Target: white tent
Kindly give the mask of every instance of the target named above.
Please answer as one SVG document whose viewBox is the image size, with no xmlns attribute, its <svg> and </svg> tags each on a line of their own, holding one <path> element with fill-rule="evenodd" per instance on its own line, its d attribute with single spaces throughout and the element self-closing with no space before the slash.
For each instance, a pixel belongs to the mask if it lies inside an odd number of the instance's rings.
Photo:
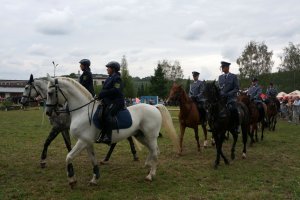
<svg viewBox="0 0 300 200">
<path fill-rule="evenodd" d="M 294 97 L 299 96 L 300 98 L 300 91 L 298 90 L 296 90 L 288 94 L 287 95 L 287 96 L 291 96 Z"/>
<path fill-rule="evenodd" d="M 283 92 L 279 92 L 276 97 L 279 98 L 283 97 L 287 95 L 287 93 Z"/>
</svg>

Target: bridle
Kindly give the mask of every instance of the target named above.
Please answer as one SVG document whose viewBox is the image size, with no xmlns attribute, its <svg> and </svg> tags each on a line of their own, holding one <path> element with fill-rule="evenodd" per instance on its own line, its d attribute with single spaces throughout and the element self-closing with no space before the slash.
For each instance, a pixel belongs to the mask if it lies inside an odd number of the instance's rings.
<svg viewBox="0 0 300 200">
<path fill-rule="evenodd" d="M 41 96 L 43 100 L 47 99 L 44 97 L 43 96 L 36 88 L 34 84 L 31 82 L 26 85 L 29 85 L 29 92 L 27 96 L 25 95 L 21 96 L 24 98 L 28 99 L 30 100 L 26 102 L 36 102 L 35 98 L 31 96 L 32 89 L 33 90 L 36 92 L 37 96 Z"/>
<path fill-rule="evenodd" d="M 68 114 L 74 111 L 76 111 L 94 102 L 93 107 L 94 110 L 94 107 L 96 99 L 93 99 L 87 103 L 74 109 L 70 110 L 69 111 L 69 107 L 67 105 L 65 109 L 59 109 L 59 108 L 64 106 L 58 102 L 58 93 L 60 92 L 64 98 L 66 103 L 67 101 L 68 103 L 68 98 L 67 100 L 66 96 L 59 86 L 57 77 L 56 79 L 55 77 L 54 85 L 49 86 L 49 88 L 55 88 L 55 92 L 56 102 L 55 104 L 46 104 L 46 107 L 54 108 L 55 113 L 68 113 Z M 89 113 L 89 108 L 88 111 Z"/>
</svg>

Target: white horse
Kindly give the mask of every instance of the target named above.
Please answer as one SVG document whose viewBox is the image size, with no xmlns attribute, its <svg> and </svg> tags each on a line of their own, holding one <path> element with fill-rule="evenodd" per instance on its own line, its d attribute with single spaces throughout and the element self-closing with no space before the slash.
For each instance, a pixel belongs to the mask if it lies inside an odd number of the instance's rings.
<svg viewBox="0 0 300 200">
<path fill-rule="evenodd" d="M 76 144 L 66 157 L 67 171 L 69 179 L 69 184 L 72 188 L 76 183 L 72 162 L 75 157 L 81 152 L 86 149 L 94 167 L 93 170 L 93 176 L 89 184 L 97 184 L 97 180 L 100 176 L 98 164 L 95 155 L 93 145 L 98 135 L 99 131 L 91 121 L 92 116 L 95 112 L 95 108 L 99 105 L 99 102 L 94 100 L 90 93 L 86 89 L 73 79 L 62 77 L 52 78 L 48 75 L 49 82 L 48 86 L 47 103 L 46 114 L 50 115 L 55 110 L 57 105 L 67 100 L 71 116 L 71 121 L 70 132 L 72 136 L 78 139 Z M 177 136 L 170 114 L 164 105 L 153 106 L 146 104 L 137 104 L 128 108 L 132 118 L 132 125 L 126 129 L 120 129 L 119 132 L 113 129 L 112 136 L 112 143 L 115 143 L 133 136 L 149 149 L 149 154 L 144 165 L 150 166 L 150 171 L 145 179 L 151 182 L 156 173 L 159 150 L 157 140 L 162 124 L 178 151 L 178 141 Z"/>
</svg>

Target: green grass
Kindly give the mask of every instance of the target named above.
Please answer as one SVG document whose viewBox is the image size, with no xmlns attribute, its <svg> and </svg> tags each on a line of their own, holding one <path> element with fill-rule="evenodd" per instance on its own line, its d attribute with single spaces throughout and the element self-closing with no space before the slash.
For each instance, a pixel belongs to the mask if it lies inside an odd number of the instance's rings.
<svg viewBox="0 0 300 200">
<path fill-rule="evenodd" d="M 85 151 L 73 161 L 78 184 L 72 191 L 68 185 L 65 165 L 66 149 L 61 134 L 56 138 L 50 146 L 48 151 L 47 168 L 41 169 L 39 165 L 41 149 L 51 127 L 46 117 L 42 126 L 42 111 L 33 109 L 28 111 L 18 111 L 0 112 L 0 199 L 147 199 L 263 199 L 300 199 L 300 135 L 299 126 L 282 121 L 278 124 L 276 132 L 266 132 L 264 141 L 255 144 L 254 147 L 248 148 L 247 159 L 242 160 L 242 145 L 240 136 L 236 151 L 236 159 L 227 166 L 222 161 L 218 170 L 213 170 L 213 163 L 215 159 L 215 148 L 211 147 L 198 152 L 192 129 L 187 129 L 184 139 L 184 152 L 182 157 L 176 157 L 170 140 L 166 137 L 159 138 L 160 155 L 157 175 L 152 183 L 143 181 L 148 169 L 143 167 L 147 152 L 145 148 L 138 152 L 140 162 L 133 162 L 128 142 L 124 141 L 118 144 L 112 157 L 109 165 L 100 166 L 101 176 L 97 186 L 90 187 L 88 183 L 92 176 L 92 167 Z M 102 159 L 108 150 L 108 146 L 100 144 L 94 144 L 98 160 Z M 228 158 L 230 157 L 230 147 L 232 140 L 224 143 L 224 151 Z M 178 132 L 178 121 L 174 120 L 175 125 Z M 203 143 L 202 129 L 199 134 Z M 75 139 L 71 143 L 75 145 Z M 173 116 L 177 113 L 172 111 Z"/>
</svg>

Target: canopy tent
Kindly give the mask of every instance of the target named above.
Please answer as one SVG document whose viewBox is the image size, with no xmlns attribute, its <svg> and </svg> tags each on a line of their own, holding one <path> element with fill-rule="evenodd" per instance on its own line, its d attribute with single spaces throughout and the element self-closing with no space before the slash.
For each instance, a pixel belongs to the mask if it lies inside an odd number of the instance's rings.
<svg viewBox="0 0 300 200">
<path fill-rule="evenodd" d="M 287 93 L 286 93 L 282 91 L 283 92 L 279 92 L 276 97 L 279 98 L 283 97 L 287 95 Z"/>
<path fill-rule="evenodd" d="M 300 91 L 298 90 L 296 90 L 286 95 L 287 96 L 292 97 L 296 97 L 296 96 L 300 97 Z"/>
</svg>

